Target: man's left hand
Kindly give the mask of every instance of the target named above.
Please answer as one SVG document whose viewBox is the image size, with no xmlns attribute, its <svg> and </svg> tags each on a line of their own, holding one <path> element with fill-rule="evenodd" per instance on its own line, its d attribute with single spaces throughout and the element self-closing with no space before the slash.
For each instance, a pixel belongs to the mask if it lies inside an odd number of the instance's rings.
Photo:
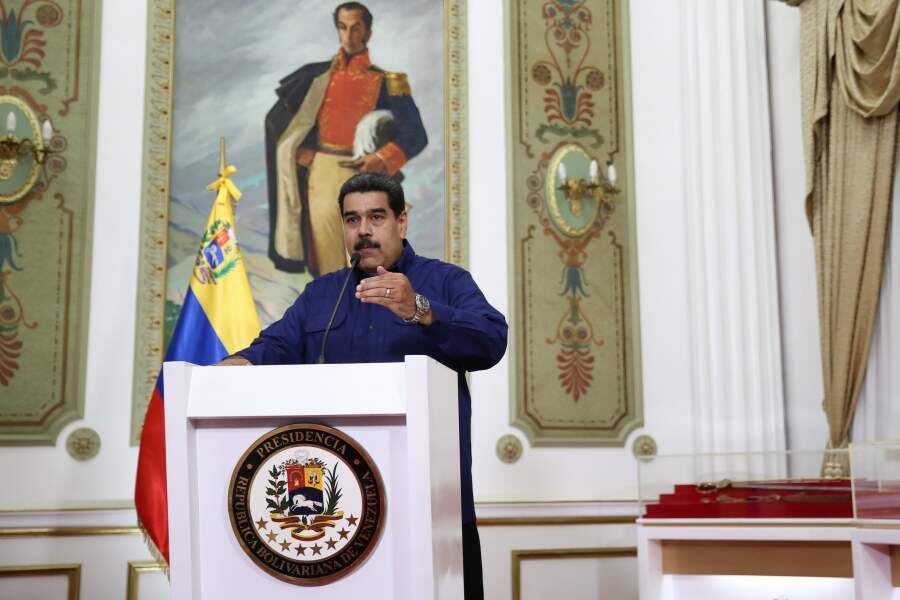
<svg viewBox="0 0 900 600">
<path fill-rule="evenodd" d="M 364 279 L 357 287 L 356 296 L 362 302 L 382 305 L 396 315 L 406 319 L 413 317 L 416 311 L 415 298 L 415 293 L 407 277 L 400 273 L 391 273 L 379 265 L 375 276 Z M 432 321 L 432 315 L 430 311 L 418 322 L 423 325 L 430 325 Z"/>
<path fill-rule="evenodd" d="M 370 172 L 387 173 L 387 166 L 385 162 L 381 157 L 374 153 L 365 155 L 358 160 L 358 170 L 361 172 Z"/>
</svg>

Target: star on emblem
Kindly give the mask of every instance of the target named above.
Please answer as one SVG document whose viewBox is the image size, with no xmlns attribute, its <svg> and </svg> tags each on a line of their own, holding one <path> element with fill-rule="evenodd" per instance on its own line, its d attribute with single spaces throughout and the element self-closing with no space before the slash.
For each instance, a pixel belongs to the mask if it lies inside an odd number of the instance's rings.
<svg viewBox="0 0 900 600">
<path fill-rule="evenodd" d="M 337 533 L 340 535 L 341 539 L 347 539 L 347 535 L 350 533 L 349 530 L 343 529 Z"/>
<path fill-rule="evenodd" d="M 269 532 L 266 535 L 266 536 L 270 542 L 276 542 L 277 538 L 277 533 Z"/>
<path fill-rule="evenodd" d="M 320 551 L 322 550 L 322 546 L 320 546 L 317 542 L 312 548 L 313 554 L 316 555 L 320 555 Z"/>
<path fill-rule="evenodd" d="M 305 555 L 307 548 L 302 545 L 303 544 L 298 544 L 296 551 L 298 556 L 301 555 Z"/>
<path fill-rule="evenodd" d="M 348 525 L 353 526 L 357 525 L 358 517 L 351 516 L 347 517 L 346 520 L 348 524 Z"/>
<path fill-rule="evenodd" d="M 261 517 L 260 520 L 255 522 L 255 523 L 259 529 L 265 529 L 268 522 Z"/>
<path fill-rule="evenodd" d="M 291 547 L 291 546 L 290 542 L 286 541 L 280 542 L 280 544 L 283 551 L 289 551 Z"/>
<path fill-rule="evenodd" d="M 330 540 L 326 540 L 326 544 L 328 545 L 328 548 L 333 550 L 338 542 L 338 540 L 334 539 Z"/>
</svg>

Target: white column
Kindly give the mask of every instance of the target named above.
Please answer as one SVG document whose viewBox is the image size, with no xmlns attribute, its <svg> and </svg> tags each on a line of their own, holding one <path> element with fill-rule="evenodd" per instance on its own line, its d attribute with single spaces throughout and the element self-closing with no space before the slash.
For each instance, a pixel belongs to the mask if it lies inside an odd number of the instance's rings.
<svg viewBox="0 0 900 600">
<path fill-rule="evenodd" d="M 682 0 L 678 26 L 683 74 L 681 89 L 684 175 L 683 186 L 686 230 L 683 237 L 686 243 L 689 347 L 692 386 L 695 452 L 712 452 L 784 449 L 785 441 L 774 209 L 764 5 L 757 1 Z M 660 103 L 676 99 L 659 90 Z"/>
</svg>

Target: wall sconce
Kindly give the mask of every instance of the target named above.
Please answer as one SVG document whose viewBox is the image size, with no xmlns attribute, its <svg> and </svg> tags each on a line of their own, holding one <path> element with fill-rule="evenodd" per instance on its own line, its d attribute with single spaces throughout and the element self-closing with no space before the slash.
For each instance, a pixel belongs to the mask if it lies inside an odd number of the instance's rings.
<svg viewBox="0 0 900 600">
<path fill-rule="evenodd" d="M 588 155 L 582 147 L 574 144 L 568 144 L 558 149 L 552 157 L 548 168 L 546 193 L 550 216 L 557 228 L 569 237 L 577 237 L 587 232 L 596 220 L 604 204 L 615 200 L 620 190 L 616 188 L 617 172 L 614 164 L 608 163 L 605 175 L 600 173 L 598 161 Z"/>
<path fill-rule="evenodd" d="M 37 143 L 27 138 L 17 139 L 18 120 L 14 111 L 10 110 L 7 114 L 6 123 L 6 136 L 0 139 L 0 180 L 5 181 L 11 177 L 20 159 L 24 157 L 31 156 L 37 163 L 43 165 L 50 151 L 47 147 L 53 135 L 53 128 L 49 119 L 44 120 L 40 132 L 40 136 L 35 136 Z"/>
<path fill-rule="evenodd" d="M 41 172 L 46 177 L 45 166 L 49 156 L 56 153 L 62 148 L 51 149 L 51 141 L 55 134 L 51 120 L 45 119 L 41 122 L 32 107 L 19 97 L 10 95 L 0 95 L 0 123 L 5 123 L 5 135 L 0 136 L 0 204 L 10 204 L 23 198 L 32 190 Z"/>
<path fill-rule="evenodd" d="M 617 174 L 614 164 L 609 163 L 606 177 L 601 181 L 599 175 L 599 168 L 597 160 L 592 159 L 589 166 L 589 180 L 581 179 L 567 179 L 565 163 L 559 162 L 557 169 L 557 178 L 559 185 L 558 189 L 562 191 L 569 202 L 572 213 L 578 217 L 582 212 L 582 200 L 588 197 L 594 197 L 601 201 L 609 196 L 614 199 L 618 191 L 615 187 Z"/>
</svg>

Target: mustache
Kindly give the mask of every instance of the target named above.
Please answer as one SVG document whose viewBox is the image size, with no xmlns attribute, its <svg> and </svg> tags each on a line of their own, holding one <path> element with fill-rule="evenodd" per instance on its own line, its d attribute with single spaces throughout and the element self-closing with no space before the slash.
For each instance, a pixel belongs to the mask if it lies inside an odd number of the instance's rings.
<svg viewBox="0 0 900 600">
<path fill-rule="evenodd" d="M 358 251 L 363 249 L 370 248 L 377 249 L 381 247 L 380 243 L 370 238 L 362 238 L 358 240 L 354 246 L 354 250 Z"/>
</svg>

